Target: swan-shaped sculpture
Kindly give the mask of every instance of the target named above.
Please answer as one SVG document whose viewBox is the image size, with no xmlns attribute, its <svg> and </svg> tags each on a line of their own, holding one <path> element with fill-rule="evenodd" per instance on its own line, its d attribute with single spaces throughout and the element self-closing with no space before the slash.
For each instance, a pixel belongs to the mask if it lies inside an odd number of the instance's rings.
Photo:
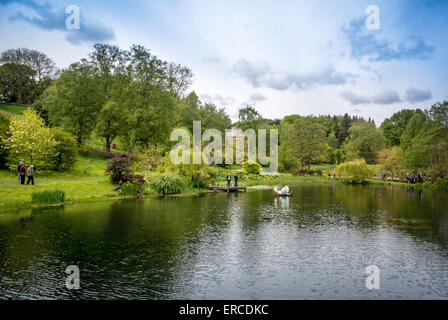
<svg viewBox="0 0 448 320">
<path fill-rule="evenodd" d="M 287 186 L 284 187 L 279 191 L 277 186 L 275 186 L 274 189 L 274 195 L 277 197 L 283 196 L 281 197 L 288 196 L 288 197 L 292 196 L 292 193 L 289 192 L 289 187 Z"/>
</svg>

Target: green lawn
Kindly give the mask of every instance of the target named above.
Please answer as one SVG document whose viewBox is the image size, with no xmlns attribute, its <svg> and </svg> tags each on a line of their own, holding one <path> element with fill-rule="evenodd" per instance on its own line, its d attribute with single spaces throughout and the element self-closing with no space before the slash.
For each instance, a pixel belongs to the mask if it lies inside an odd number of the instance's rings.
<svg viewBox="0 0 448 320">
<path fill-rule="evenodd" d="M 79 202 L 105 199 L 117 196 L 109 177 L 104 175 L 104 170 L 108 160 L 92 154 L 87 157 L 79 157 L 75 167 L 69 172 L 53 172 L 48 176 L 43 177 L 38 175 L 40 171 L 36 170 L 35 185 L 20 185 L 17 179 L 17 174 L 8 170 L 0 170 L 0 212 L 5 211 L 19 209 L 33 206 L 31 199 L 31 193 L 37 191 L 58 189 L 66 192 L 66 202 Z"/>
<path fill-rule="evenodd" d="M 26 109 L 30 107 L 21 105 L 1 104 L 0 102 L 0 110 L 3 110 L 11 114 L 16 114 L 18 115 L 23 114 Z"/>
</svg>

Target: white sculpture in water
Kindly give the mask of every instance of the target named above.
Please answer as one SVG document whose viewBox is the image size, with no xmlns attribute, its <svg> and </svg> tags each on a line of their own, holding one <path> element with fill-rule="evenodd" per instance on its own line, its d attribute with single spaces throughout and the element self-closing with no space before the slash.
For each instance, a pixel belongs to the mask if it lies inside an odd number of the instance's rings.
<svg viewBox="0 0 448 320">
<path fill-rule="evenodd" d="M 289 187 L 287 186 L 284 187 L 279 191 L 277 186 L 274 187 L 274 192 L 275 196 L 292 196 L 292 193 L 289 192 Z"/>
</svg>

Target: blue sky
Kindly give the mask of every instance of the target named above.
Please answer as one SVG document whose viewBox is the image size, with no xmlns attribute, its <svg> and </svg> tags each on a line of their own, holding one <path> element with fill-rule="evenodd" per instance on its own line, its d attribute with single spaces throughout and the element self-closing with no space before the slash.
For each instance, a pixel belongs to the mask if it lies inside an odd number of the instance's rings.
<svg viewBox="0 0 448 320">
<path fill-rule="evenodd" d="M 280 118 L 289 114 L 350 114 L 374 118 L 378 126 L 383 119 L 404 108 L 427 108 L 433 103 L 448 98 L 448 45 L 446 39 L 448 27 L 448 0 L 344 1 L 308 1 L 226 0 L 202 1 L 198 0 L 168 1 L 163 0 L 143 1 L 26 1 L 0 0 L 0 51 L 10 48 L 26 47 L 45 52 L 62 68 L 88 55 L 94 42 L 108 42 L 127 49 L 132 44 L 142 44 L 162 59 L 184 64 L 194 70 L 195 80 L 192 89 L 204 100 L 225 108 L 235 121 L 239 107 L 246 103 L 253 105 L 267 118 Z M 67 16 L 65 10 L 71 4 L 80 8 L 81 21 L 79 30 L 66 30 L 65 23 Z M 366 9 L 370 4 L 379 7 L 380 28 L 372 31 L 366 27 Z"/>
</svg>

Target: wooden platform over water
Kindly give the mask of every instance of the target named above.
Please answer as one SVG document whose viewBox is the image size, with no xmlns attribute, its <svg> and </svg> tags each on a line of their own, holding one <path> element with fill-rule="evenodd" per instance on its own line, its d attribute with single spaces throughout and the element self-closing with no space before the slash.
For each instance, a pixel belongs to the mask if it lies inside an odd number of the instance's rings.
<svg viewBox="0 0 448 320">
<path fill-rule="evenodd" d="M 239 187 L 217 186 L 209 186 L 209 190 L 211 190 L 215 192 L 246 192 L 246 187 Z"/>
</svg>

